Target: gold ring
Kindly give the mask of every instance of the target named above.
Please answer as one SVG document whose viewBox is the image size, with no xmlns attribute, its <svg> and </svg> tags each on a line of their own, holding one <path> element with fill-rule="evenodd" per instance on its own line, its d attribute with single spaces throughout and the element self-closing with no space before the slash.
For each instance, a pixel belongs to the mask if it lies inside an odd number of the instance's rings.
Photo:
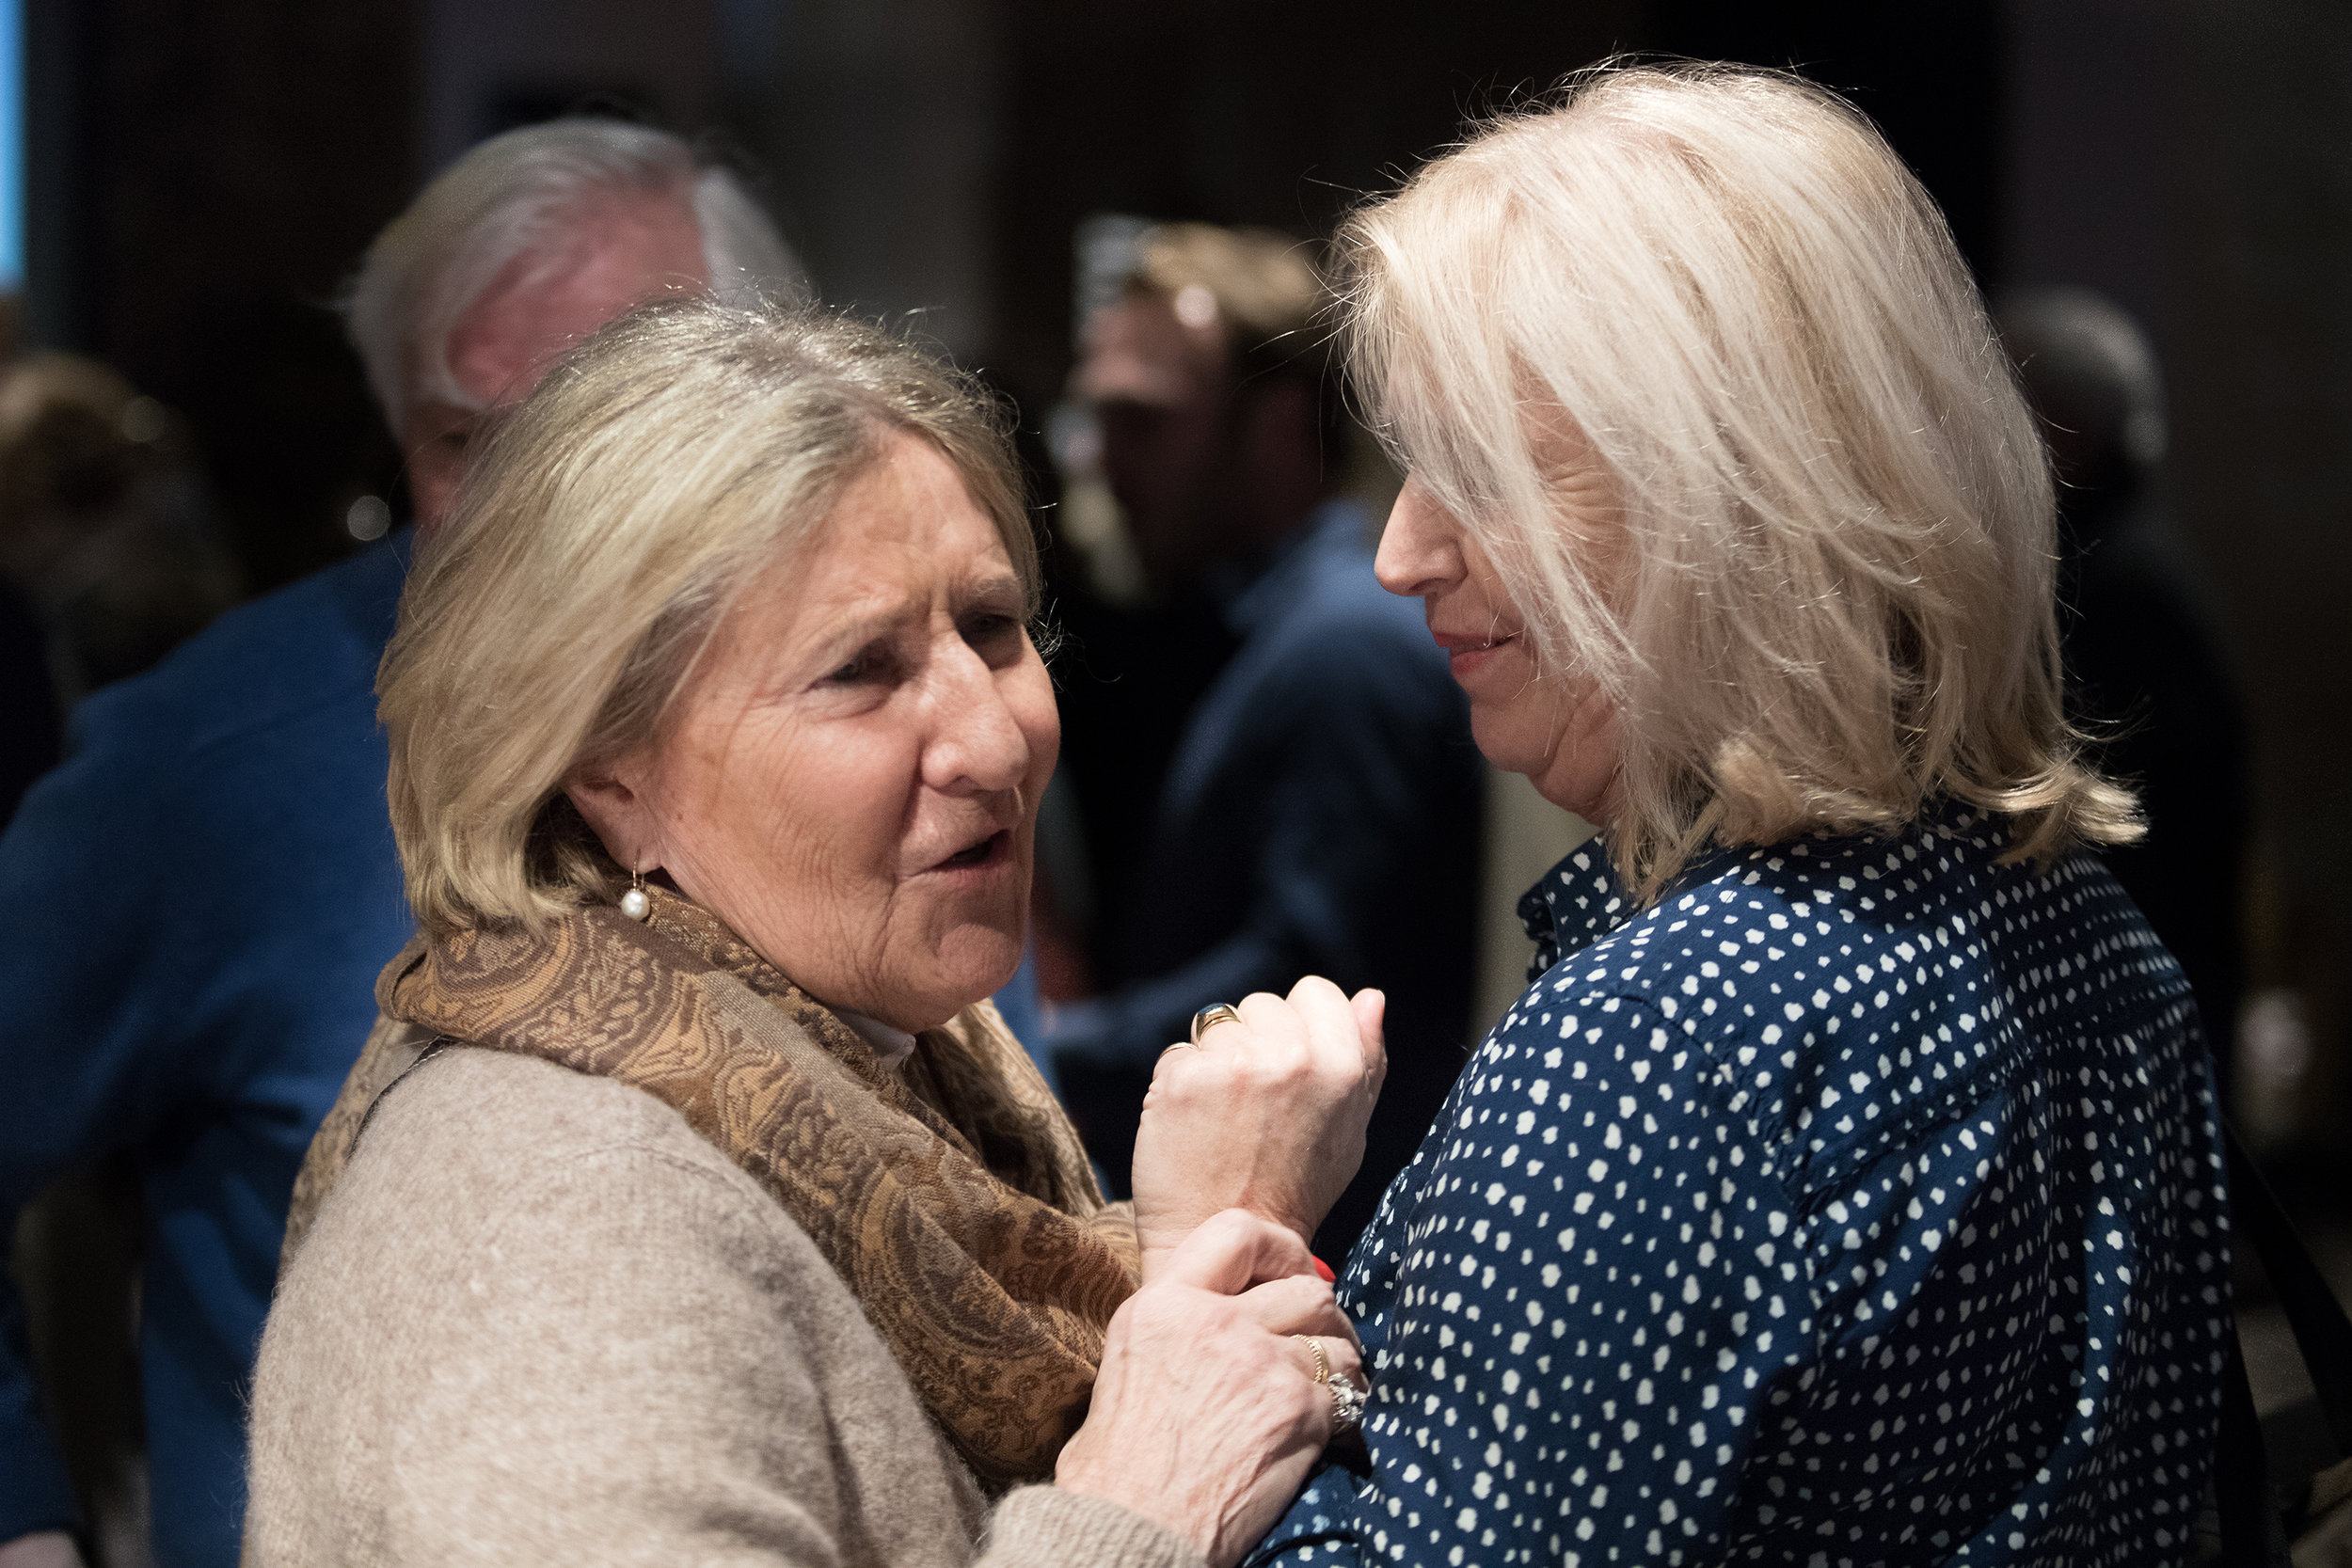
<svg viewBox="0 0 2352 1568">
<path fill-rule="evenodd" d="M 1331 1375 L 1330 1366 L 1325 1352 L 1317 1340 L 1302 1334 L 1291 1336 L 1308 1349 L 1313 1360 L 1314 1366 L 1313 1382 L 1319 1386 L 1328 1384 Z"/>
<path fill-rule="evenodd" d="M 1217 1003 L 1202 1008 L 1195 1014 L 1191 1023 L 1189 1043 L 1195 1046 L 1200 1045 L 1204 1032 L 1227 1022 L 1238 1022 L 1243 1021 L 1237 1008 L 1231 1004 Z"/>
</svg>

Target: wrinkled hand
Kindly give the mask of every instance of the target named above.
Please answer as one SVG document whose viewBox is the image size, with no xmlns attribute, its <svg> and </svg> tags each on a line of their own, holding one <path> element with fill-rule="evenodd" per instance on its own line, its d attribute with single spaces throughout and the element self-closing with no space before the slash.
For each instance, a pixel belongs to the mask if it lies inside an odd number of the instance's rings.
<svg viewBox="0 0 2352 1568">
<path fill-rule="evenodd" d="M 1244 1208 L 1310 1239 L 1361 1163 L 1367 1123 L 1385 1074 L 1382 993 L 1367 989 L 1349 1000 L 1329 980 L 1309 975 L 1285 999 L 1257 991 L 1239 1003 L 1240 1019 L 1205 1031 L 1200 1045 L 1173 1047 L 1162 1054 L 1144 1105 L 1134 1158 L 1133 1183 L 1143 1277 L 1147 1282 L 1197 1225 L 1225 1209 Z"/>
<path fill-rule="evenodd" d="M 1088 1418 L 1058 1458 L 1056 1485 L 1120 1504 L 1168 1526 L 1217 1568 L 1228 1568 L 1275 1524 L 1331 1436 L 1331 1396 L 1313 1381 L 1313 1356 L 1292 1335 L 1314 1336 L 1334 1375 L 1363 1385 L 1359 1344 L 1327 1285 L 1313 1275 L 1304 1242 L 1287 1228 L 1237 1210 L 1211 1216 L 1171 1252 L 1159 1277 L 1142 1286 L 1113 1316 Z"/>
</svg>

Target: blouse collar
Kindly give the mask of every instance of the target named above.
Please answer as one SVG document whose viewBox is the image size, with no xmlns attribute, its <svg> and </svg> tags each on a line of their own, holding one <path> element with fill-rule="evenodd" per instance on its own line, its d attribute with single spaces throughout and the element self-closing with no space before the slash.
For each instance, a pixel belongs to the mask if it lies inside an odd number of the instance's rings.
<svg viewBox="0 0 2352 1568">
<path fill-rule="evenodd" d="M 1624 925 L 1635 913 L 1634 902 L 1616 875 L 1603 841 L 1597 836 L 1571 852 L 1542 878 L 1519 899 L 1517 911 L 1536 949 L 1531 964 L 1530 982 L 1569 953 L 1579 951 Z"/>
<path fill-rule="evenodd" d="M 916 1042 L 914 1036 L 866 1015 L 841 1009 L 834 1009 L 836 1017 L 868 1044 L 886 1068 L 898 1070 L 912 1053 Z"/>
</svg>

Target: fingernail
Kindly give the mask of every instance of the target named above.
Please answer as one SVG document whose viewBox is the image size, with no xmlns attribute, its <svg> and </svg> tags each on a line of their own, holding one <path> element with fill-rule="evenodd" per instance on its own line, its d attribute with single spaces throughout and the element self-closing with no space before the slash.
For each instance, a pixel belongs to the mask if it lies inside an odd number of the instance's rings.
<svg viewBox="0 0 2352 1568">
<path fill-rule="evenodd" d="M 1319 1258 L 1310 1256 L 1320 1279 L 1327 1283 L 1335 1282 L 1336 1275 L 1331 1268 Z"/>
</svg>

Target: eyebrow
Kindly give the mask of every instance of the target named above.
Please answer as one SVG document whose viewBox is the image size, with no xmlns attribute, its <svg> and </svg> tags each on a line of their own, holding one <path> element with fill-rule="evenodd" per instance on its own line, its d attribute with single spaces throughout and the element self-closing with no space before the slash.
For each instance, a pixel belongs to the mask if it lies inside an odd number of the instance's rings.
<svg viewBox="0 0 2352 1568">
<path fill-rule="evenodd" d="M 907 603 L 898 606 L 852 617 L 826 629 L 818 640 L 825 646 L 862 645 L 899 626 L 911 619 Z M 954 594 L 959 611 L 976 602 L 1000 594 L 1019 603 L 1025 594 L 1019 577 L 1006 572 L 959 585 Z"/>
<path fill-rule="evenodd" d="M 961 594 L 965 604 L 998 594 L 1008 594 L 1017 602 L 1025 598 L 1025 591 L 1019 578 L 1011 573 L 1004 573 L 961 585 Z"/>
</svg>

